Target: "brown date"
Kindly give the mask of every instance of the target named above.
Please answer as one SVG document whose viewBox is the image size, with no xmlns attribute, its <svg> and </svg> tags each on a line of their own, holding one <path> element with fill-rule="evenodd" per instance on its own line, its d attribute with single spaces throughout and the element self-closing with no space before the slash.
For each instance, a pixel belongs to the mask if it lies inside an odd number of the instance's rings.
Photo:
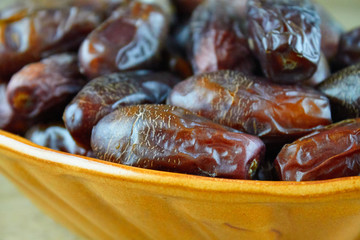
<svg viewBox="0 0 360 240">
<path fill-rule="evenodd" d="M 86 83 L 85 79 L 80 73 L 77 66 L 77 59 L 76 55 L 65 53 L 54 55 L 39 62 L 30 64 L 21 69 L 18 73 L 14 74 L 9 83 L 7 89 L 7 97 L 10 104 L 16 113 L 30 119 L 37 117 L 47 112 L 64 108 L 65 106 L 71 99 Z"/>
<path fill-rule="evenodd" d="M 31 127 L 26 133 L 25 138 L 38 145 L 56 150 L 78 155 L 93 157 L 92 151 L 87 150 L 77 145 L 75 141 L 72 138 L 70 134 L 65 127 L 61 124 L 42 124 Z"/>
<path fill-rule="evenodd" d="M 49 56 L 55 53 L 76 50 L 85 37 L 90 32 L 99 24 L 101 19 L 94 13 L 90 11 L 75 7 L 66 7 L 68 8 L 50 9 L 40 9 L 27 13 L 11 14 L 5 19 L 0 19 L 0 77 L 6 77 L 10 76 L 19 70 L 25 65 L 29 63 L 38 61 L 42 58 Z"/>
<path fill-rule="evenodd" d="M 326 97 L 313 89 L 295 85 L 281 85 L 251 77 L 235 71 L 221 71 L 210 73 L 197 75 L 177 84 L 169 96 L 167 101 L 169 104 L 185 108 L 195 113 L 219 123 L 260 137 L 265 140 L 276 140 L 286 141 L 305 134 L 313 130 L 331 123 L 331 117 L 329 101 Z"/>
<path fill-rule="evenodd" d="M 227 69 L 232 70 L 237 70 L 248 74 L 252 74 L 255 68 L 255 60 L 249 48 L 247 39 L 240 28 L 240 20 L 230 4 L 225 4 L 221 1 L 208 1 L 198 7 L 193 13 L 190 22 L 190 41 L 188 53 L 195 74 Z"/>
<path fill-rule="evenodd" d="M 314 132 L 290 144 L 285 145 L 277 157 L 274 163 L 277 172 L 281 180 L 290 181 L 306 181 L 330 179 L 335 178 L 360 175 L 360 118 L 347 120 L 328 126 L 322 130 Z"/>
<path fill-rule="evenodd" d="M 134 1 L 128 6 L 119 8 L 104 22 L 88 36 L 81 46 L 79 52 L 80 68 L 82 72 L 90 78 L 94 78 L 103 75 L 115 72 L 127 70 L 146 69 L 158 68 L 161 61 L 161 54 L 166 41 L 167 34 L 169 29 L 168 16 L 158 6 Z"/>
<path fill-rule="evenodd" d="M 173 75 L 165 72 L 154 73 L 134 72 L 122 73 L 116 73 L 96 78 L 91 81 L 83 88 L 66 108 L 64 112 L 63 119 L 67 128 L 75 140 L 84 147 L 90 148 L 90 139 L 93 126 L 103 117 L 113 111 L 117 108 L 129 105 L 152 103 L 161 103 L 165 101 L 168 94 L 174 85 L 179 82 L 179 79 Z"/>
<path fill-rule="evenodd" d="M 337 68 L 342 68 L 358 63 L 360 63 L 360 27 L 359 27 L 352 30 L 341 35 L 340 41 L 337 54 L 336 57 L 335 64 Z"/>
<path fill-rule="evenodd" d="M 248 24 L 248 32 L 251 43 L 252 49 L 259 61 L 266 77 L 275 82 L 293 84 L 310 78 L 316 70 L 320 57 L 320 42 L 321 38 L 320 29 L 320 18 L 312 3 L 308 0 L 249 0 L 247 16 Z"/>
<path fill-rule="evenodd" d="M 6 96 L 6 92 L 7 84 L 5 83 L 0 83 L 0 129 L 14 133 L 19 134 L 23 134 L 29 128 L 32 123 L 32 120 L 27 119 L 23 116 L 18 115 L 11 107 L 8 101 Z"/>
<path fill-rule="evenodd" d="M 343 120 L 349 118 L 355 118 L 360 117 L 360 63 L 351 66 L 339 71 L 332 75 L 319 85 L 318 84 L 318 88 L 321 92 L 327 96 L 330 101 L 331 105 L 332 117 L 335 121 Z"/>
<path fill-rule="evenodd" d="M 182 108 L 166 105 L 139 105 L 120 108 L 106 116 L 95 126 L 92 133 L 91 144 L 93 150 L 97 157 L 103 160 L 144 168 L 206 176 L 242 179 L 252 179 L 256 172 L 258 166 L 262 159 L 265 148 L 263 143 L 258 137 L 238 132 L 237 131 L 215 123 L 207 119 L 198 116 Z"/>
</svg>

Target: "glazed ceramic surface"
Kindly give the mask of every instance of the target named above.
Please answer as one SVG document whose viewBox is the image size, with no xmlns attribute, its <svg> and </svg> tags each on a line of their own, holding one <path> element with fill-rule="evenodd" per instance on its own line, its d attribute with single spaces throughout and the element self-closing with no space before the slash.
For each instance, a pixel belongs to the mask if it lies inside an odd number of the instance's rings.
<svg viewBox="0 0 360 240">
<path fill-rule="evenodd" d="M 323 181 L 298 183 L 292 182 L 262 182 L 258 181 L 218 179 L 155 171 L 124 166 L 59 152 L 40 147 L 12 134 L 0 131 L 0 171 L 11 180 L 36 204 L 55 219 L 77 233 L 89 239 L 208 239 L 248 239 L 252 240 L 281 239 L 323 239 L 356 240 L 360 239 L 360 176 Z"/>
</svg>

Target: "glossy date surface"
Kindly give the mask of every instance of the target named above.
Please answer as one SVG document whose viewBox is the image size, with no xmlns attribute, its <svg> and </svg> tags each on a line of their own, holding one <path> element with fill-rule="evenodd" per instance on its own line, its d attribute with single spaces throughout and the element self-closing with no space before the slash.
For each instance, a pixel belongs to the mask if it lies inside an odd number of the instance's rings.
<svg viewBox="0 0 360 240">
<path fill-rule="evenodd" d="M 272 139 L 287 140 L 287 138 L 304 135 L 308 132 L 331 123 L 331 117 L 329 101 L 326 97 L 313 89 L 294 85 L 281 85 L 251 77 L 235 71 L 221 71 L 194 76 L 176 85 L 170 94 L 167 102 L 171 105 L 182 107 L 216 122 L 245 132 L 259 136 L 264 139 Z"/>
<path fill-rule="evenodd" d="M 329 126 L 323 130 L 312 133 L 290 144 L 284 146 L 274 162 L 275 167 L 281 180 L 290 181 L 306 181 L 330 179 L 334 178 L 360 175 L 360 118 L 355 119 L 351 119 L 338 123 Z"/>
<path fill-rule="evenodd" d="M 320 18 L 312 3 L 308 0 L 248 0 L 248 7 L 247 17 L 248 25 L 248 32 L 253 50 L 261 65 L 265 76 L 275 82 L 291 84 L 303 81 L 311 77 L 316 70 L 320 57 L 320 43 L 321 39 L 320 24 Z"/>
<path fill-rule="evenodd" d="M 242 31 L 240 27 L 241 21 L 239 16 L 237 16 L 231 4 L 226 4 L 221 1 L 208 1 L 197 8 L 193 13 L 190 22 L 190 31 L 189 58 L 192 64 L 195 75 L 196 74 L 226 69 L 231 70 L 237 70 L 251 75 L 255 67 L 255 61 L 248 45 L 248 39 Z"/>
<path fill-rule="evenodd" d="M 77 95 L 66 108 L 64 112 L 63 119 L 67 128 L 77 142 L 90 149 L 90 141 L 91 131 L 93 127 L 101 118 L 120 107 L 137 104 L 154 103 L 163 103 L 174 85 L 179 82 L 178 78 L 171 74 L 166 72 L 151 73 L 143 72 L 130 72 L 126 73 L 116 73 L 96 78 L 89 82 Z"/>
<path fill-rule="evenodd" d="M 252 179 L 261 160 L 265 149 L 264 144 L 258 137 L 238 132 L 234 130 L 217 124 L 181 108 L 165 105 L 139 105 L 121 108 L 104 117 L 93 129 L 91 142 L 92 148 L 97 157 L 103 160 L 144 168 L 191 174 L 206 176 L 242 179 Z"/>
<path fill-rule="evenodd" d="M 61 111 L 71 99 L 86 83 L 86 79 L 81 75 L 77 66 L 77 55 L 64 53 L 62 54 L 58 54 L 44 59 L 40 62 L 30 64 L 24 67 L 11 78 L 7 87 L 7 97 L 11 106 L 17 114 L 30 118 L 34 118 L 54 109 Z"/>
<path fill-rule="evenodd" d="M 5 14 L 4 19 L 0 19 L 0 76 L 6 77 L 10 76 L 22 68 L 26 64 L 38 61 L 42 58 L 47 57 L 55 53 L 76 50 L 85 37 L 99 24 L 101 20 L 99 16 L 91 11 L 76 7 L 65 7 L 61 8 L 37 9 L 31 12 L 18 12 Z"/>
<path fill-rule="evenodd" d="M 161 54 L 164 47 L 169 28 L 168 17 L 161 8 L 155 5 L 134 1 L 130 5 L 118 8 L 112 15 L 87 37 L 80 47 L 79 54 L 80 66 L 81 72 L 90 78 L 94 78 L 103 75 L 119 71 L 158 68 L 161 60 Z"/>
</svg>

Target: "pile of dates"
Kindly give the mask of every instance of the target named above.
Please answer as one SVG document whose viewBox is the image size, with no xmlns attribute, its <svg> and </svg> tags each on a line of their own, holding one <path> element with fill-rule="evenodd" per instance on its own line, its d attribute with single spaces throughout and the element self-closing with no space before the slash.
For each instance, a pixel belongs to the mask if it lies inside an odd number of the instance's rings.
<svg viewBox="0 0 360 240">
<path fill-rule="evenodd" d="M 239 179 L 299 181 L 319 180 L 360 175 L 360 27 L 347 32 L 318 4 L 309 0 L 82 0 L 51 1 L 30 0 L 12 5 L 0 11 L 0 128 L 27 138 L 37 144 L 57 150 L 135 167 L 212 177 Z"/>
</svg>

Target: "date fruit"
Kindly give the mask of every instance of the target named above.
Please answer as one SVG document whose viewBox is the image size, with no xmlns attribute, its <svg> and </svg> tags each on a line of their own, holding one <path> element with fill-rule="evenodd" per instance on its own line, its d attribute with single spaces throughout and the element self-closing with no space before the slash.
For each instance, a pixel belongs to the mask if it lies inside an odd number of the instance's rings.
<svg viewBox="0 0 360 240">
<path fill-rule="evenodd" d="M 0 83 L 0 129 L 14 133 L 18 134 L 22 134 L 25 133 L 32 123 L 32 121 L 28 119 L 27 119 L 23 116 L 18 115 L 11 107 L 8 101 L 6 96 L 6 92 L 7 84 L 5 83 Z"/>
<path fill-rule="evenodd" d="M 101 19 L 93 12 L 83 9 L 75 7 L 68 7 L 57 9 L 41 9 L 25 14 L 24 16 L 15 14 L 9 19 L 0 19 L 0 77 L 9 77 L 27 64 L 38 61 L 55 53 L 76 50 L 85 37 L 99 24 Z"/>
<path fill-rule="evenodd" d="M 208 1 L 198 7 L 193 13 L 190 22 L 190 41 L 188 53 L 195 74 L 227 69 L 232 70 L 237 70 L 251 75 L 255 68 L 255 60 L 249 48 L 247 39 L 240 28 L 240 21 L 230 4 L 225 4 L 221 1 Z"/>
<path fill-rule="evenodd" d="M 244 179 L 252 179 L 256 172 L 257 167 L 262 160 L 265 148 L 263 143 L 258 137 L 238 132 L 234 130 L 212 122 L 207 119 L 198 116 L 184 109 L 167 105 L 139 105 L 120 108 L 106 116 L 95 126 L 92 133 L 91 144 L 93 150 L 97 157 L 103 160 L 144 168 L 205 176 Z"/>
<path fill-rule="evenodd" d="M 128 6 L 118 8 L 111 16 L 90 34 L 82 44 L 79 51 L 80 71 L 90 78 L 94 78 L 103 75 L 115 72 L 128 70 L 147 69 L 159 68 L 159 64 L 161 61 L 161 54 L 166 42 L 167 35 L 169 28 L 168 16 L 158 6 L 135 1 Z"/>
<path fill-rule="evenodd" d="M 358 63 L 360 63 L 360 27 L 359 27 L 352 30 L 341 35 L 340 41 L 337 54 L 336 57 L 336 67 L 341 68 L 342 68 Z"/>
<path fill-rule="evenodd" d="M 11 106 L 17 114 L 22 115 L 28 118 L 34 118 L 39 116 L 50 110 L 59 109 L 63 109 L 65 106 L 86 83 L 85 79 L 80 73 L 77 66 L 77 57 L 73 54 L 65 53 L 54 55 L 39 62 L 30 64 L 21 69 L 18 73 L 14 74 L 9 83 L 7 89 L 7 97 Z"/>
<path fill-rule="evenodd" d="M 313 4 L 308 0 L 249 0 L 247 17 L 248 23 L 248 32 L 253 51 L 260 62 L 264 73 L 266 77 L 275 82 L 293 84 L 310 78 L 316 70 L 321 55 L 320 46 L 321 35 L 320 32 L 320 18 Z"/>
<path fill-rule="evenodd" d="M 321 92 L 327 96 L 331 104 L 331 108 L 332 116 L 335 121 L 343 120 L 349 118 L 355 118 L 360 117 L 360 63 L 351 66 L 339 71 L 328 78 L 317 87 Z"/>
<path fill-rule="evenodd" d="M 77 142 L 86 148 L 90 148 L 90 141 L 92 128 L 101 118 L 120 107 L 137 104 L 154 103 L 163 103 L 174 85 L 179 82 L 179 79 L 173 75 L 166 72 L 151 73 L 141 72 L 126 72 L 121 73 L 116 73 L 96 78 L 91 81 L 83 88 L 66 108 L 64 112 L 63 118 L 66 127 Z"/>
<path fill-rule="evenodd" d="M 280 140 L 285 141 L 303 135 L 316 129 L 331 123 L 331 118 L 330 107 L 328 99 L 320 93 L 310 88 L 294 85 L 281 85 L 251 77 L 235 71 L 220 71 L 211 73 L 196 75 L 176 85 L 168 98 L 168 104 L 185 108 L 195 113 L 219 123 L 244 132 L 258 136 L 265 140 Z"/>
<path fill-rule="evenodd" d="M 56 150 L 78 155 L 93 157 L 92 151 L 87 150 L 77 145 L 75 141 L 72 138 L 70 134 L 65 127 L 61 124 L 40 124 L 35 126 L 34 126 L 27 131 L 25 135 L 25 138 L 38 145 Z"/>
<path fill-rule="evenodd" d="M 290 144 L 285 145 L 277 157 L 274 163 L 277 172 L 281 180 L 288 181 L 306 181 L 330 179 L 335 178 L 360 175 L 360 118 L 355 119 L 351 119 L 331 125 L 322 130 L 314 132 Z"/>
</svg>

